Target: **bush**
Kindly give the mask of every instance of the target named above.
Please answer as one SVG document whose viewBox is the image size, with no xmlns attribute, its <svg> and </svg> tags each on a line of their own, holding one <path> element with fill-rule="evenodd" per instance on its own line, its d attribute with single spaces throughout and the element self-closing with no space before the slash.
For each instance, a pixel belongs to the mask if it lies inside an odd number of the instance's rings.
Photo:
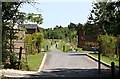
<svg viewBox="0 0 120 79">
<path fill-rule="evenodd" d="M 20 61 L 22 69 L 22 70 L 26 70 L 29 71 L 30 69 L 27 62 L 23 60 Z"/>
<path fill-rule="evenodd" d="M 111 58 L 115 57 L 117 44 L 117 38 L 111 35 L 105 34 L 107 35 L 100 35 L 98 38 L 98 39 L 100 42 L 100 50 L 101 54 L 107 56 Z"/>
<path fill-rule="evenodd" d="M 4 64 L 3 62 L 4 66 L 5 70 L 6 68 L 10 68 L 11 70 L 11 68 L 16 69 L 18 68 L 18 60 L 19 60 L 16 54 L 14 53 L 12 53 L 12 55 L 11 53 L 9 57 L 8 55 L 8 58 Z"/>
<path fill-rule="evenodd" d="M 37 51 L 39 53 L 43 44 L 44 36 L 42 33 L 35 33 L 33 34 L 26 34 L 25 37 L 24 42 L 25 40 L 24 46 L 25 44 L 25 50 L 27 54 L 35 54 Z"/>
</svg>

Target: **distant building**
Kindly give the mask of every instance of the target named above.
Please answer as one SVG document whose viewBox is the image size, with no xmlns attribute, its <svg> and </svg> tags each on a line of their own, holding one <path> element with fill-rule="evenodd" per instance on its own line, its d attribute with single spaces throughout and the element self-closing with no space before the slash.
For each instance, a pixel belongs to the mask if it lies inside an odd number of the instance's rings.
<svg viewBox="0 0 120 79">
<path fill-rule="evenodd" d="M 27 31 L 26 30 L 25 34 L 32 34 L 36 32 L 39 32 L 40 31 L 37 24 L 24 24 L 25 27 Z"/>
<path fill-rule="evenodd" d="M 25 34 L 32 34 L 38 32 L 39 32 L 39 28 L 37 24 L 23 24 L 22 27 L 20 25 L 18 28 L 14 28 L 14 29 L 16 33 L 17 31 L 16 36 L 18 36 L 18 39 L 16 40 L 14 40 L 14 53 L 15 51 L 18 55 L 19 54 L 20 48 L 21 46 L 23 48 L 22 53 L 22 57 L 26 58 L 25 57 L 25 53 L 24 44 L 24 40 Z"/>
<path fill-rule="evenodd" d="M 89 42 L 93 42 L 91 43 L 97 44 L 98 42 L 97 38 L 89 38 L 86 34 L 85 28 L 81 26 L 78 28 L 77 34 L 78 36 L 78 47 L 79 47 L 81 48 L 86 47 L 86 43 Z M 94 33 L 93 34 L 97 36 L 100 34 L 100 29 L 97 27 L 93 25 L 91 25 L 92 28 Z"/>
</svg>

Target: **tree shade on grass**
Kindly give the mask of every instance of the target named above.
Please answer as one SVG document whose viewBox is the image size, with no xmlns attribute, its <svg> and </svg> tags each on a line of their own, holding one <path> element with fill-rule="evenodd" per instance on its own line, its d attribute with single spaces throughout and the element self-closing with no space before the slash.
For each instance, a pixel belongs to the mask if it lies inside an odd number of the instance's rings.
<svg viewBox="0 0 120 79">
<path fill-rule="evenodd" d="M 43 59 L 44 55 L 44 53 L 37 53 L 33 55 L 28 55 L 27 59 L 28 61 L 28 65 L 31 71 L 37 71 L 39 68 Z"/>
</svg>

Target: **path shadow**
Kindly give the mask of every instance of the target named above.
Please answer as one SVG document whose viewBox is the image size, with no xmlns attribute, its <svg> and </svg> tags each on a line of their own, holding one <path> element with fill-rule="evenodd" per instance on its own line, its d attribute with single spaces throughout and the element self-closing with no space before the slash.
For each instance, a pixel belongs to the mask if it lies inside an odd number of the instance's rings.
<svg viewBox="0 0 120 79">
<path fill-rule="evenodd" d="M 73 53 L 68 55 L 73 56 L 86 56 L 88 55 L 84 53 L 80 53 L 76 54 L 78 53 L 74 54 Z"/>
<path fill-rule="evenodd" d="M 101 69 L 101 74 L 99 74 L 97 69 L 71 69 L 63 68 L 59 68 L 57 69 L 53 69 L 45 71 L 37 72 L 39 73 L 34 74 L 30 75 L 32 74 L 28 74 L 26 75 L 30 77 L 27 78 L 38 78 L 42 79 L 53 78 L 61 78 L 59 79 L 63 78 L 67 78 L 65 77 L 70 78 L 74 78 L 78 79 L 79 76 L 79 79 L 111 79 L 111 73 L 109 69 Z M 118 75 L 116 73 L 115 78 L 116 79 L 118 79 Z"/>
</svg>

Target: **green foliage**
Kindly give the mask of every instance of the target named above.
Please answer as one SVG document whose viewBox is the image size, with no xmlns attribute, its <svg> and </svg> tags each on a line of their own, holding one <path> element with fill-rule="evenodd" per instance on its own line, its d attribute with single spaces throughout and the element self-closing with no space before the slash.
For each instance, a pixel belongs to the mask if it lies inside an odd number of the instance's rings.
<svg viewBox="0 0 120 79">
<path fill-rule="evenodd" d="M 107 35 L 100 35 L 98 38 L 98 39 L 100 42 L 100 47 L 101 51 L 100 49 L 101 53 L 102 54 L 106 56 L 113 57 L 113 59 L 116 53 L 116 47 L 117 41 L 116 37 L 115 37 L 111 35 L 105 34 Z"/>
<path fill-rule="evenodd" d="M 82 52 L 83 51 L 82 48 L 77 48 L 78 53 L 79 52 Z"/>
<path fill-rule="evenodd" d="M 16 54 L 14 53 L 13 53 L 9 55 L 12 61 L 11 63 L 9 59 L 7 59 L 4 63 L 3 61 L 4 67 L 5 69 L 9 68 L 12 69 L 10 68 L 17 69 L 18 68 L 18 64 L 17 66 L 19 60 Z"/>
<path fill-rule="evenodd" d="M 72 23 L 71 23 L 67 26 L 69 27 L 63 27 L 60 25 L 61 26 L 56 25 L 56 27 L 52 28 L 54 29 L 50 28 L 46 29 L 40 28 L 40 29 L 43 33 L 45 35 L 45 39 L 64 39 L 73 41 L 77 41 L 77 30 L 78 26 L 76 24 Z"/>
<path fill-rule="evenodd" d="M 4 67 L 6 68 L 8 66 L 5 64 L 9 64 L 9 68 L 15 68 L 16 66 L 16 60 L 14 59 L 15 55 L 11 53 L 15 53 L 13 51 L 14 45 L 13 44 L 13 40 L 17 38 L 15 35 L 17 33 L 13 31 L 13 27 L 16 22 L 15 19 L 17 20 L 17 18 L 16 14 L 18 11 L 19 6 L 23 3 L 21 2 L 11 2 L 13 3 L 9 2 L 2 2 L 2 49 L 3 47 L 2 52 L 2 59 Z"/>
<path fill-rule="evenodd" d="M 43 44 L 44 39 L 44 35 L 41 33 L 35 33 L 33 34 L 26 34 L 25 37 L 24 42 L 25 40 L 24 46 L 25 44 L 25 49 L 27 54 L 35 54 L 37 52 L 39 53 L 40 51 Z M 40 50 L 38 51 L 36 50 Z"/>
<path fill-rule="evenodd" d="M 27 14 L 23 12 L 20 12 L 22 16 L 22 19 L 20 19 L 24 22 L 33 22 L 38 24 L 42 24 L 43 22 L 43 18 L 41 14 L 29 13 Z"/>
<path fill-rule="evenodd" d="M 34 49 L 34 44 L 32 40 L 32 35 L 30 34 L 26 34 L 24 40 L 24 42 L 25 50 L 27 54 L 30 53 L 35 53 L 31 50 Z"/>
<path fill-rule="evenodd" d="M 30 69 L 29 65 L 28 67 L 28 62 L 24 61 L 26 60 L 22 60 L 20 61 L 22 68 L 22 70 L 26 70 L 29 71 Z"/>
<path fill-rule="evenodd" d="M 62 40 L 60 41 L 59 41 L 57 45 L 57 49 L 58 49 L 64 52 L 72 51 L 72 47 L 69 43 Z M 65 46 L 65 50 L 64 48 Z"/>
<path fill-rule="evenodd" d="M 116 36 L 120 34 L 119 27 L 120 29 L 119 25 L 120 25 L 119 19 L 120 21 L 120 15 L 118 11 L 118 8 L 116 3 L 119 2 L 119 1 L 115 2 L 105 2 L 93 3 L 93 9 L 91 11 L 89 18 L 88 17 L 89 21 L 88 22 L 93 24 L 98 25 L 98 26 L 102 31 L 103 34 L 107 33 L 106 32 L 110 35 L 111 34 Z M 117 5 L 120 6 L 120 4 Z"/>
<path fill-rule="evenodd" d="M 23 2 L 2 2 L 2 49 L 3 47 L 2 52 L 2 58 L 3 64 L 5 67 L 5 68 L 9 67 L 7 68 L 14 68 L 18 67 L 16 65 L 16 61 L 17 59 L 13 57 L 17 57 L 12 54 L 17 52 L 12 51 L 14 50 L 14 44 L 13 40 L 17 39 L 18 37 L 16 35 L 17 31 L 16 33 L 13 28 L 16 23 L 19 25 L 20 24 L 27 20 L 28 21 L 35 22 L 39 24 L 41 24 L 43 19 L 42 18 L 41 14 L 33 14 L 32 12 L 30 16 L 34 16 L 28 19 L 26 16 L 25 18 L 26 14 L 27 13 L 19 12 L 18 8 L 23 4 L 25 3 Z M 31 49 L 29 49 L 30 51 L 31 53 Z M 27 2 L 26 0 L 25 2 Z M 28 16 L 29 18 L 29 15 Z"/>
<path fill-rule="evenodd" d="M 51 43 L 52 42 L 48 39 L 45 39 L 43 45 L 42 49 L 43 47 L 44 49 L 44 51 L 50 51 Z M 48 45 L 48 50 L 47 48 Z"/>
</svg>

